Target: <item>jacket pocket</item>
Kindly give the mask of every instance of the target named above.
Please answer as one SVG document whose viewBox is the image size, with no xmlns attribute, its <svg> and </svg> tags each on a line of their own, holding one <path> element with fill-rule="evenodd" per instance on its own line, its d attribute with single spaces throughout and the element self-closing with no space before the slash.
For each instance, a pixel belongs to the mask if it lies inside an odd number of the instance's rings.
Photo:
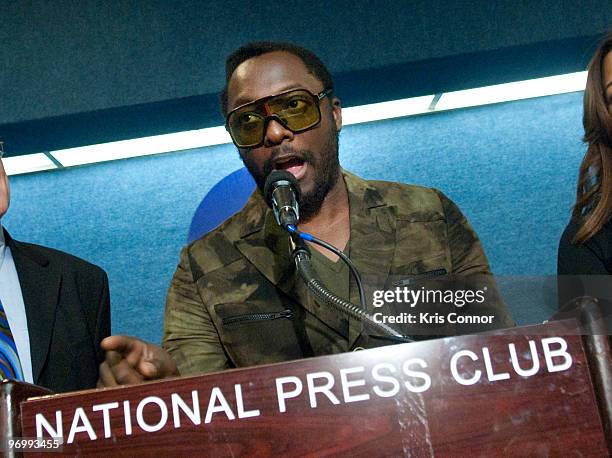
<svg viewBox="0 0 612 458">
<path fill-rule="evenodd" d="M 289 319 L 293 319 L 293 311 L 289 309 L 285 309 L 284 311 L 278 312 L 258 313 L 244 314 L 232 316 L 225 317 L 221 320 L 224 326 L 228 325 L 246 323 L 250 323 L 254 322 L 261 321 L 275 320 L 283 318 Z"/>
<path fill-rule="evenodd" d="M 214 306 L 214 317 L 222 344 L 227 354 L 237 367 L 249 366 L 272 363 L 302 358 L 302 356 L 295 328 L 295 316 L 293 310 L 288 306 L 281 303 L 277 304 L 266 302 L 251 302 L 247 303 L 222 303 Z"/>
<path fill-rule="evenodd" d="M 433 270 L 411 275 L 393 282 L 392 285 L 394 287 L 398 287 L 411 286 L 420 281 L 425 280 L 432 279 L 436 277 L 443 276 L 449 274 L 445 268 L 439 268 Z"/>
</svg>

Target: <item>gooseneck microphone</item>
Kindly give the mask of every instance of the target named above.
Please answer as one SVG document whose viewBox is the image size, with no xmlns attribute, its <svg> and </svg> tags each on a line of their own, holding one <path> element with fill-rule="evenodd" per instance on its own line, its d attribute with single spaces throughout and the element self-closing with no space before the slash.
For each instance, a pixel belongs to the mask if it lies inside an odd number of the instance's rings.
<svg viewBox="0 0 612 458">
<path fill-rule="evenodd" d="M 282 170 L 275 170 L 269 174 L 266 180 L 264 188 L 264 196 L 267 203 L 273 210 L 277 223 L 286 230 L 289 225 L 297 225 L 299 220 L 299 211 L 298 202 L 300 195 L 300 189 L 296 178 L 289 172 Z"/>
</svg>

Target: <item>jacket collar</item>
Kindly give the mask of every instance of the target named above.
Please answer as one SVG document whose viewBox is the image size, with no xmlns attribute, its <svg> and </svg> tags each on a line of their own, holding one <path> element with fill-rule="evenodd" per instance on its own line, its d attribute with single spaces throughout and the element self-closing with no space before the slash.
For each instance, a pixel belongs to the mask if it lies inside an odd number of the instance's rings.
<svg viewBox="0 0 612 458">
<path fill-rule="evenodd" d="M 395 249 L 395 215 L 392 207 L 388 206 L 378 190 L 368 182 L 346 171 L 341 171 L 348 192 L 349 204 L 351 258 L 361 275 L 386 279 L 391 265 Z M 306 293 L 301 284 L 297 282 L 297 275 L 289 254 L 289 237 L 276 223 L 272 212 L 267 206 L 260 193 L 257 189 L 242 210 L 244 217 L 240 219 L 242 223 L 235 246 L 268 280 L 311 312 L 315 313 L 313 301 L 303 300 Z M 349 323 L 349 345 L 350 347 L 363 331 L 361 322 L 351 319 Z M 359 304 L 358 290 L 351 277 L 350 292 L 350 301 Z M 331 326 L 342 334 L 338 324 Z"/>
<path fill-rule="evenodd" d="M 34 383 L 38 382 L 49 351 L 61 283 L 61 273 L 44 254 L 28 245 L 14 240 L 8 232 L 4 230 L 6 245 L 10 248 L 17 272 L 26 311 Z"/>
<path fill-rule="evenodd" d="M 368 210 L 387 205 L 377 189 L 364 180 L 342 169 L 342 174 L 349 196 L 349 201 L 351 224 L 351 228 L 353 225 L 353 218 L 356 214 L 363 216 Z M 245 215 L 244 220 L 245 220 L 240 229 L 240 238 L 244 238 L 265 228 L 267 230 L 270 228 L 267 222 L 274 222 L 273 213 L 268 207 L 259 189 L 256 189 L 251 196 L 241 211 Z"/>
</svg>

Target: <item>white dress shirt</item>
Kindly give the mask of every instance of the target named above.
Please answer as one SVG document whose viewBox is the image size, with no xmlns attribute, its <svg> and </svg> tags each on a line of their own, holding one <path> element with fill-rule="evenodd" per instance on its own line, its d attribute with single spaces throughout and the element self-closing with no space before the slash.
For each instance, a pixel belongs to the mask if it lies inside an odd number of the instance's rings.
<svg viewBox="0 0 612 458">
<path fill-rule="evenodd" d="M 15 343 L 20 360 L 24 377 L 26 382 L 33 383 L 29 336 L 27 324 L 26 312 L 18 276 L 10 248 L 5 243 L 5 238 L 1 225 L 0 228 L 0 296 Z"/>
</svg>

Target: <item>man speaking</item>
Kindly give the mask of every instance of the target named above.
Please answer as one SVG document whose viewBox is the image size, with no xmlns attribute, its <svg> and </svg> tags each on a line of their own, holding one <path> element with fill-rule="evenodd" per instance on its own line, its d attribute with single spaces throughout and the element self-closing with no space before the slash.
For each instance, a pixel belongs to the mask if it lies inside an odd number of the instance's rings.
<svg viewBox="0 0 612 458">
<path fill-rule="evenodd" d="M 220 98 L 228 132 L 258 187 L 242 210 L 211 232 L 183 249 L 180 262 L 170 285 L 166 307 L 162 349 L 130 337 L 113 335 L 101 344 L 109 352 L 101 370 L 100 385 L 110 386 L 178 374 L 187 375 L 348 351 L 380 345 L 380 341 L 370 338 L 360 321 L 348 317 L 319 302 L 300 279 L 289 255 L 289 236 L 276 222 L 261 193 L 268 174 L 278 169 L 291 173 L 299 184 L 299 230 L 324 240 L 347 253 L 362 275 L 415 276 L 438 272 L 456 275 L 491 274 L 479 240 L 458 208 L 439 191 L 397 183 L 366 181 L 341 169 L 339 162 L 338 136 L 342 126 L 341 101 L 335 96 L 332 77 L 318 57 L 304 48 L 284 43 L 262 42 L 249 44 L 235 51 L 226 61 L 226 86 Z M 312 244 L 312 263 L 321 280 L 338 296 L 355 302 L 358 294 L 348 268 L 336 256 Z M 513 322 L 501 302 L 491 302 L 488 312 L 495 316 L 497 328 L 511 326 Z"/>
</svg>

